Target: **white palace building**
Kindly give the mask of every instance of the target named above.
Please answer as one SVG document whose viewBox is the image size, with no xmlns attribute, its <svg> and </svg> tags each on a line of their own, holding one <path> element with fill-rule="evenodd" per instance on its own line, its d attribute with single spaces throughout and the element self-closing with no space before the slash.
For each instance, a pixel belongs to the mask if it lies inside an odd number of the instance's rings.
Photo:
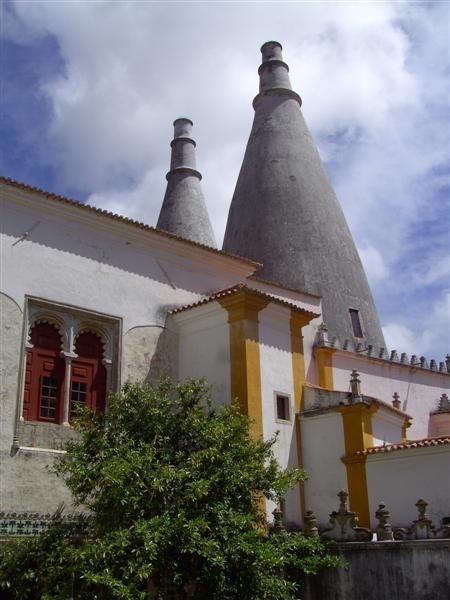
<svg viewBox="0 0 450 600">
<path fill-rule="evenodd" d="M 270 438 L 277 430 L 276 456 L 283 467 L 304 466 L 310 477 L 289 493 L 282 508 L 285 524 L 302 527 L 307 509 L 313 509 L 320 525 L 325 526 L 340 489 L 348 490 L 350 508 L 358 513 L 360 526 L 375 526 L 375 511 L 382 500 L 389 507 L 392 524 L 406 526 L 417 516 L 416 499 L 424 497 L 428 503 L 428 513 L 438 526 L 450 513 L 450 357 L 437 361 L 387 350 L 366 276 L 344 217 L 301 113 L 301 99 L 292 89 L 278 42 L 263 44 L 259 92 L 254 100 L 255 118 L 231 205 L 223 248 L 217 249 L 206 209 L 196 164 L 191 120 L 176 119 L 167 189 L 156 228 L 5 178 L 1 178 L 1 351 L 0 512 L 53 512 L 63 500 L 70 510 L 70 494 L 47 467 L 72 435 L 71 414 L 79 401 L 103 411 L 110 391 L 118 390 L 125 381 L 155 381 L 165 374 L 178 379 L 204 377 L 211 383 L 215 403 L 224 404 L 237 397 L 243 412 L 252 418 L 254 435 Z"/>
</svg>

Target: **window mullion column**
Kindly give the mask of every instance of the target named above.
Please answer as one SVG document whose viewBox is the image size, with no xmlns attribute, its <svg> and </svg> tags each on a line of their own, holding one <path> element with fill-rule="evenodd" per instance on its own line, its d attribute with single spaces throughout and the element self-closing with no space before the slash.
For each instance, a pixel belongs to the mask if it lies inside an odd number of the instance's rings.
<svg viewBox="0 0 450 600">
<path fill-rule="evenodd" d="M 70 410 L 70 401 L 71 385 L 72 363 L 73 359 L 77 358 L 77 354 L 70 352 L 61 352 L 61 356 L 65 359 L 65 376 L 64 381 L 63 404 L 63 417 L 62 424 L 67 426 L 71 424 L 69 422 Z"/>
<path fill-rule="evenodd" d="M 102 360 L 102 364 L 103 364 L 106 370 L 106 397 L 110 391 L 111 393 L 112 387 L 112 360 L 107 358 L 103 358 Z"/>
</svg>

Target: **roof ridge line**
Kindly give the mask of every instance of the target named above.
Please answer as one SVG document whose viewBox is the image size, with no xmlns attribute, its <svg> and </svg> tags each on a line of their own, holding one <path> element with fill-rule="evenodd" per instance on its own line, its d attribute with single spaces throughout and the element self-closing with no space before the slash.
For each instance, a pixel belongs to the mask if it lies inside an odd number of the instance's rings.
<svg viewBox="0 0 450 600">
<path fill-rule="evenodd" d="M 374 446 L 355 452 L 356 455 L 362 455 L 386 453 L 399 450 L 432 447 L 450 444 L 450 435 L 445 435 L 441 436 L 437 436 L 415 440 L 411 440 L 395 443 L 391 443 L 382 445 Z"/>
<path fill-rule="evenodd" d="M 200 306 L 216 300 L 227 295 L 231 295 L 243 290 L 247 290 L 252 293 L 261 297 L 269 299 L 288 308 L 295 309 L 314 318 L 320 316 L 320 314 L 309 311 L 288 301 L 262 291 L 249 287 L 245 282 L 239 282 L 238 284 L 218 291 L 193 303 L 175 308 L 169 309 L 168 314 L 177 314 Z"/>
<path fill-rule="evenodd" d="M 127 224 L 145 231 L 152 232 L 164 237 L 182 242 L 195 247 L 210 251 L 216 254 L 232 258 L 249 265 L 259 268 L 261 264 L 255 261 L 192 240 L 190 240 L 139 221 L 94 206 L 71 198 L 30 185 L 2 175 L 0 175 L 0 183 L 13 186 L 26 191 L 37 193 L 43 195 L 48 199 L 55 201 L 97 214 L 122 223 Z"/>
</svg>

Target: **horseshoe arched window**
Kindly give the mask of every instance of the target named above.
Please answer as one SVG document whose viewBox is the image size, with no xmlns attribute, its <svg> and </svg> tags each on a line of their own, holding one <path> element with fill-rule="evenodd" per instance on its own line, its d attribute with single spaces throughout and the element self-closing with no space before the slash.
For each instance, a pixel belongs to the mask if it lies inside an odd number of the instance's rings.
<svg viewBox="0 0 450 600">
<path fill-rule="evenodd" d="M 119 382 L 118 353 L 120 334 L 120 319 L 84 310 L 80 308 L 59 305 L 40 299 L 28 298 L 25 312 L 28 335 L 26 340 L 22 365 L 22 392 L 19 398 L 20 428 L 26 446 L 49 443 L 48 426 L 40 427 L 44 423 L 69 426 L 79 404 L 100 412 L 105 410 L 107 394 L 118 387 Z M 60 435 L 53 429 L 53 436 Z"/>
<path fill-rule="evenodd" d="M 107 374 L 106 369 L 103 363 L 103 344 L 101 339 L 97 334 L 90 331 L 83 331 L 77 336 L 75 344 L 75 352 L 76 358 L 72 359 L 70 394 L 70 416 L 73 417 L 77 406 L 82 405 L 98 411 L 103 411 L 105 407 L 105 403 L 107 383 Z"/>
<path fill-rule="evenodd" d="M 60 333 L 54 324 L 47 322 L 37 322 L 31 330 L 30 342 L 31 347 L 27 351 L 25 377 L 23 415 L 25 420 L 33 420 L 57 423 L 62 422 L 63 414 L 65 378 L 65 362 L 61 355 L 61 347 L 62 341 Z"/>
</svg>

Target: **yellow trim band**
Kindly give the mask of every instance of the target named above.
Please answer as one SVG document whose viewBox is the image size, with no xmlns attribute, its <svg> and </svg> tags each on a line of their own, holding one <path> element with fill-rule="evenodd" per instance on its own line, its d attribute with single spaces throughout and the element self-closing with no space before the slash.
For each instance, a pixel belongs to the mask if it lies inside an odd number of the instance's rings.
<svg viewBox="0 0 450 600">
<path fill-rule="evenodd" d="M 297 450 L 297 456 L 298 466 L 303 468 L 303 459 L 301 433 L 300 413 L 303 407 L 303 387 L 306 381 L 303 340 L 301 329 L 310 322 L 310 319 L 294 310 L 291 310 L 290 325 L 291 351 L 293 380 L 295 412 L 295 431 Z M 304 482 L 300 482 L 299 486 L 300 506 L 300 513 L 303 519 L 306 512 L 306 504 Z"/>
<path fill-rule="evenodd" d="M 402 441 L 405 442 L 407 441 L 407 430 L 411 425 L 411 421 L 409 420 L 409 416 L 404 419 L 404 422 L 402 428 Z"/>
<path fill-rule="evenodd" d="M 310 322 L 311 319 L 304 315 L 291 309 L 290 326 L 291 349 L 293 376 L 294 396 L 295 408 L 296 414 L 302 410 L 303 386 L 306 381 L 304 356 L 303 339 L 301 329 Z"/>
<path fill-rule="evenodd" d="M 321 347 L 315 347 L 315 356 L 317 363 L 318 383 L 321 387 L 332 390 L 334 389 L 333 372 L 332 358 L 335 351 L 335 348 Z"/>
<path fill-rule="evenodd" d="M 368 405 L 359 401 L 357 404 L 337 407 L 336 410 L 342 414 L 346 455 L 341 460 L 346 465 L 350 508 L 358 513 L 360 525 L 364 527 L 370 527 L 370 518 L 366 471 L 365 467 L 366 459 L 365 455 L 356 455 L 357 451 L 364 450 L 374 445 L 372 426 L 372 416 L 379 408 L 379 404 Z"/>
<path fill-rule="evenodd" d="M 231 397 L 238 399 L 242 412 L 252 419 L 251 431 L 255 436 L 263 437 L 262 397 L 260 361 L 258 313 L 270 303 L 268 299 L 252 295 L 244 290 L 239 293 L 219 300 L 220 304 L 228 311 L 230 350 Z"/>
<path fill-rule="evenodd" d="M 366 473 L 365 465 L 367 456 L 361 455 L 350 457 L 344 457 L 340 460 L 345 464 L 347 472 L 347 481 L 349 497 L 350 509 L 358 513 L 359 525 L 363 527 L 370 527 L 370 515 Z"/>
</svg>

